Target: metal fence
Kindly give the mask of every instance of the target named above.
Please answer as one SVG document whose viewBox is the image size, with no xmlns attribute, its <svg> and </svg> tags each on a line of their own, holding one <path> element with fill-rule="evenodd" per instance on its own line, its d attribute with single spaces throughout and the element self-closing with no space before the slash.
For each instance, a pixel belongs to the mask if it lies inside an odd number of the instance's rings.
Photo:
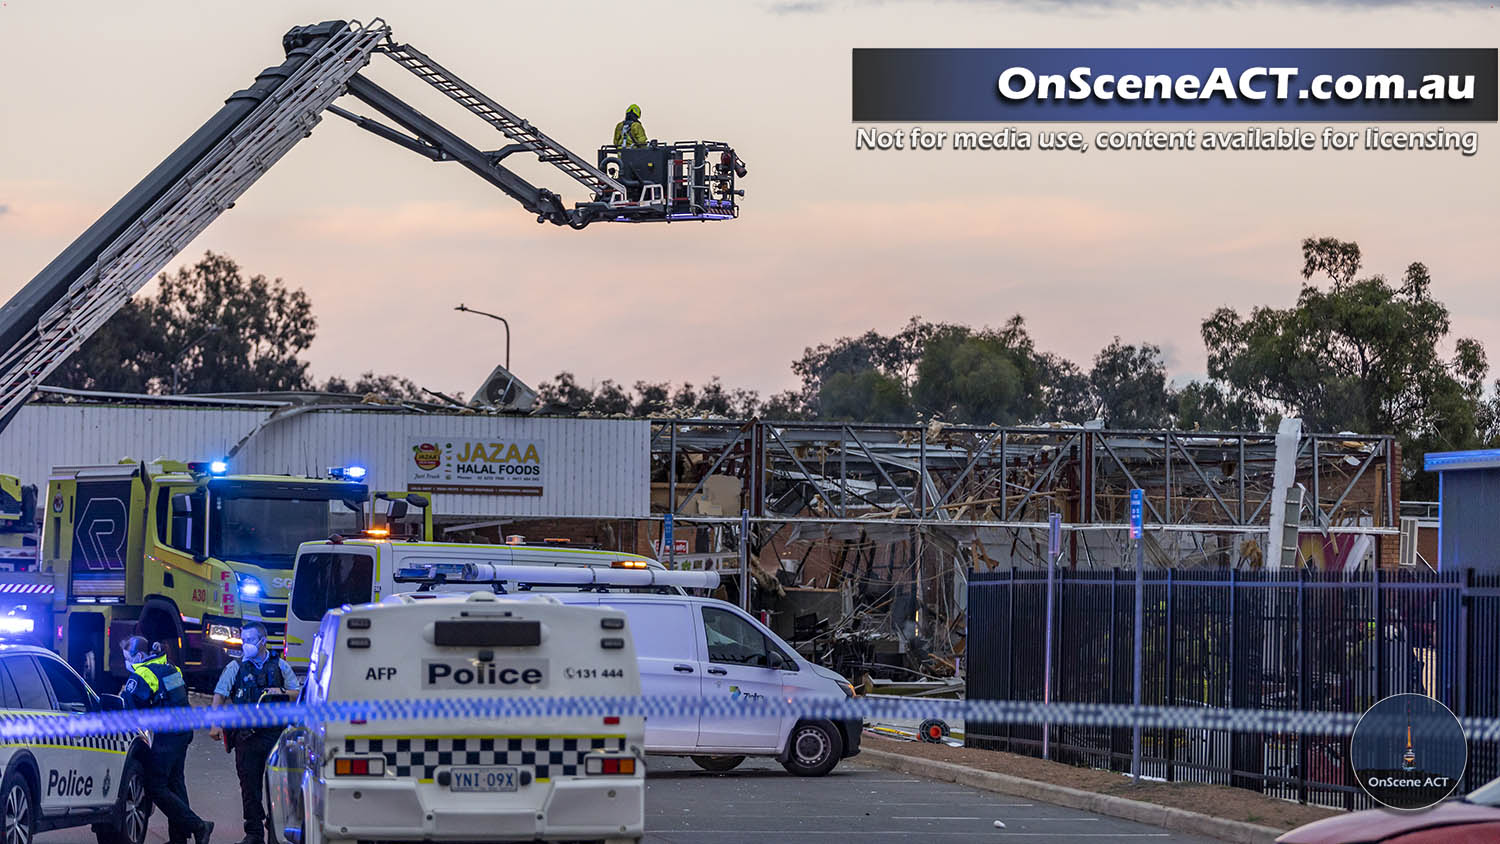
<svg viewBox="0 0 1500 844">
<path fill-rule="evenodd" d="M 1302 570 L 1255 572 L 1193 569 L 1148 572 L 1144 589 L 1142 704 L 1298 711 L 1361 712 L 1386 695 L 1415 691 L 1436 697 L 1461 717 L 1500 717 L 1500 576 L 1458 572 L 1362 572 L 1350 575 Z M 1345 760 L 1347 737 L 1290 733 L 1236 733 L 1197 729 L 1147 729 L 1143 734 L 1141 775 L 1168 780 L 1226 784 L 1309 803 L 1354 809 L 1372 805 L 1354 782 Z M 1135 572 L 1118 568 L 1110 571 L 1058 571 L 1054 596 L 1052 700 L 1060 702 L 1131 704 L 1134 657 Z M 1014 570 L 971 574 L 968 596 L 967 681 L 971 699 L 1043 700 L 1047 572 Z M 1047 737 L 1051 759 L 1128 772 L 1132 754 L 1131 730 L 1053 724 Z M 978 722 L 966 725 L 968 745 L 1041 756 L 1044 727 Z M 1496 743 L 1472 742 L 1463 792 L 1500 775 Z"/>
</svg>

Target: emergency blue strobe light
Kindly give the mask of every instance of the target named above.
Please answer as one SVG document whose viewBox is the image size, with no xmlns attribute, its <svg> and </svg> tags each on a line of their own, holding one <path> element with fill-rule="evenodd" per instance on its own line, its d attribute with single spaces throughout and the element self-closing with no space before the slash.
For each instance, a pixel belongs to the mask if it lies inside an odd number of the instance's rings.
<svg viewBox="0 0 1500 844">
<path fill-rule="evenodd" d="M 367 468 L 357 465 L 351 465 L 345 469 L 345 473 L 348 478 L 356 481 L 363 480 L 367 474 Z"/>
<path fill-rule="evenodd" d="M 224 460 L 214 460 L 209 463 L 209 472 L 214 475 L 222 475 L 227 472 L 228 466 Z"/>
</svg>

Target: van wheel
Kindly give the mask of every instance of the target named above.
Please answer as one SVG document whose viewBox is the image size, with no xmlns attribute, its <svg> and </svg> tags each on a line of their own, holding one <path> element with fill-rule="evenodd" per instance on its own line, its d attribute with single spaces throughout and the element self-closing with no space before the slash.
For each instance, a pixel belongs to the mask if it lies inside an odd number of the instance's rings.
<svg viewBox="0 0 1500 844">
<path fill-rule="evenodd" d="M 115 823 L 94 827 L 98 844 L 145 844 L 152 806 L 147 795 L 143 768 L 137 759 L 129 759 L 122 769 Z"/>
<path fill-rule="evenodd" d="M 727 772 L 737 767 L 745 760 L 746 756 L 741 755 L 737 756 L 690 756 L 691 760 L 699 767 L 707 771 L 716 772 Z"/>
<path fill-rule="evenodd" d="M 0 783 L 0 834 L 3 838 L 3 844 L 31 844 L 35 833 L 37 817 L 37 806 L 32 787 L 25 776 L 18 770 L 11 770 Z"/>
<path fill-rule="evenodd" d="M 828 774 L 836 765 L 842 754 L 842 739 L 836 728 L 827 721 L 800 722 L 793 730 L 789 738 L 787 758 L 781 763 L 787 771 L 798 776 L 818 777 Z"/>
</svg>

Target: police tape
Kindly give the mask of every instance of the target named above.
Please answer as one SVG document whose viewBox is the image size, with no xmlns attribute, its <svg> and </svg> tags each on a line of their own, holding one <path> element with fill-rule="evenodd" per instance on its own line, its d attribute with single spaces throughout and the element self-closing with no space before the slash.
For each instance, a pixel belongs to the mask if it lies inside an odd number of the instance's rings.
<svg viewBox="0 0 1500 844">
<path fill-rule="evenodd" d="M 65 715 L 8 715 L 0 718 L 0 740 L 52 739 L 149 731 L 158 732 L 198 730 L 215 726 L 236 728 L 336 722 L 536 719 L 615 716 L 626 717 L 794 718 L 826 720 L 941 720 L 969 724 L 1058 724 L 1099 727 L 1275 733 L 1284 734 L 1351 735 L 1362 713 L 1205 708 L 1198 706 L 1137 706 L 1122 704 L 903 698 L 777 698 L 742 694 L 734 697 L 663 696 L 535 697 L 459 697 L 375 700 L 352 700 L 91 712 Z M 1500 718 L 1463 718 L 1467 736 L 1474 741 L 1500 741 Z"/>
</svg>

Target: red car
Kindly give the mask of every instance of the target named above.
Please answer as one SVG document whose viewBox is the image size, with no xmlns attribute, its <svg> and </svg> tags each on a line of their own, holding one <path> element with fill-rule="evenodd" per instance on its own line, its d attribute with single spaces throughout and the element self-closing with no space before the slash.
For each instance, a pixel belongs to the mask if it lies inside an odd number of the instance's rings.
<svg viewBox="0 0 1500 844">
<path fill-rule="evenodd" d="M 1302 826 L 1277 838 L 1278 844 L 1412 844 L 1492 844 L 1500 841 L 1500 777 L 1459 799 L 1446 801 L 1428 810 L 1407 812 L 1384 809 L 1372 809 L 1324 819 Z"/>
</svg>

